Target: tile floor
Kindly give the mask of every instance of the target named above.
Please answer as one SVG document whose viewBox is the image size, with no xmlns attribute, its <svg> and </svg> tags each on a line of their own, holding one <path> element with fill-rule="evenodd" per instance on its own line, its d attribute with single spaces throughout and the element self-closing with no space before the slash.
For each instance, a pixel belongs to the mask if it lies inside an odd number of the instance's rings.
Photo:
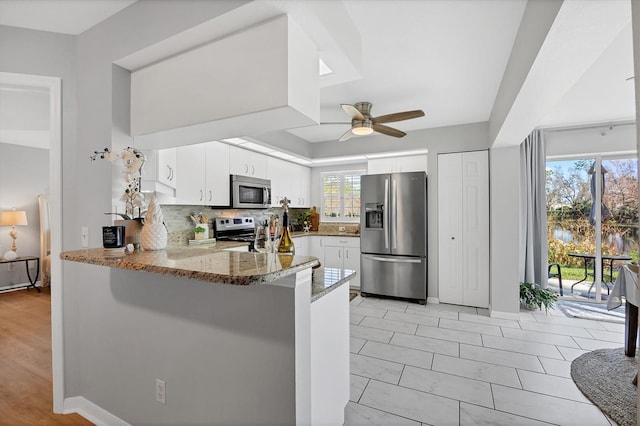
<svg viewBox="0 0 640 426">
<path fill-rule="evenodd" d="M 490 318 L 487 310 L 445 304 L 421 305 L 393 300 L 357 296 L 351 303 L 351 392 L 345 415 L 345 425 L 582 425 L 614 425 L 611 421 L 582 395 L 570 377 L 570 363 L 576 357 L 593 349 L 623 347 L 625 325 L 565 317 L 560 311 L 538 312 L 521 312 L 519 321 Z"/>
</svg>

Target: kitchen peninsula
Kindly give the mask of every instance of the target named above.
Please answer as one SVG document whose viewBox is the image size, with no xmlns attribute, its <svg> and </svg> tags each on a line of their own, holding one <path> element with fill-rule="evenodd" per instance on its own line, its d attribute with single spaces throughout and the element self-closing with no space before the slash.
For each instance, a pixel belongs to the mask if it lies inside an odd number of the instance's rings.
<svg viewBox="0 0 640 426">
<path fill-rule="evenodd" d="M 313 257 L 226 251 L 222 243 L 213 247 L 176 247 L 165 250 L 136 252 L 117 256 L 105 255 L 104 249 L 89 249 L 61 253 L 62 260 L 82 263 L 80 279 L 89 281 L 96 268 L 110 267 L 110 287 L 97 296 L 88 292 L 74 298 L 91 304 L 94 297 L 100 297 L 100 303 L 77 328 L 77 338 L 85 340 L 93 355 L 101 359 L 92 361 L 90 365 L 99 365 L 108 381 L 117 382 L 122 394 L 107 394 L 114 384 L 95 388 L 88 398 L 103 401 L 102 408 L 126 423 L 275 424 L 342 424 L 349 391 L 348 284 L 353 271 L 320 268 L 311 274 L 318 261 Z M 165 404 L 155 393 L 156 379 L 166 382 Z"/>
</svg>

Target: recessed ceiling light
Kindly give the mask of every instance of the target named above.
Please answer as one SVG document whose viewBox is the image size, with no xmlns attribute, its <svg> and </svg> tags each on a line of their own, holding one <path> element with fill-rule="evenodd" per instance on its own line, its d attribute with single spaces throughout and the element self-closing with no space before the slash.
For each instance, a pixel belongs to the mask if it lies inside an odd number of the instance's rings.
<svg viewBox="0 0 640 426">
<path fill-rule="evenodd" d="M 367 154 L 365 158 L 371 159 L 386 158 L 402 156 L 419 155 L 428 153 L 428 150 L 425 149 L 421 150 L 399 151 L 392 152 L 373 154 Z"/>
<path fill-rule="evenodd" d="M 313 162 L 311 161 L 300 158 L 292 158 L 290 161 L 301 164 L 306 165 L 306 164 L 310 164 Z"/>
<path fill-rule="evenodd" d="M 251 142 L 246 142 L 246 143 L 242 145 L 242 147 L 253 151 L 264 153 L 270 153 L 274 151 L 272 148 L 261 145 Z"/>
<path fill-rule="evenodd" d="M 346 157 L 337 157 L 329 158 L 315 159 L 311 161 L 314 163 L 325 163 L 342 162 L 355 161 L 362 160 L 366 160 L 366 156 L 350 156 Z"/>
<path fill-rule="evenodd" d="M 296 157 L 287 153 L 282 152 L 278 151 L 275 151 L 268 153 L 272 156 L 286 160 L 292 160 Z"/>
<path fill-rule="evenodd" d="M 238 137 L 234 138 L 222 139 L 221 141 L 236 145 L 244 144 L 249 142 L 241 138 L 236 138 Z"/>
<path fill-rule="evenodd" d="M 321 58 L 319 58 L 319 75 L 322 76 L 333 73 L 333 72 Z"/>
</svg>

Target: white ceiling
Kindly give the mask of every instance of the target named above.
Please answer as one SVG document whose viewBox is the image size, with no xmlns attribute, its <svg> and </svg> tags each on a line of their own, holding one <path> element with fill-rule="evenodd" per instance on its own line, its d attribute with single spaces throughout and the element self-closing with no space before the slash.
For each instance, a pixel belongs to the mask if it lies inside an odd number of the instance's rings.
<svg viewBox="0 0 640 426">
<path fill-rule="evenodd" d="M 137 0 L 0 0 L 0 25 L 7 25 L 38 30 L 77 35 L 85 31 L 135 2 Z"/>
<path fill-rule="evenodd" d="M 343 42 L 342 51 L 361 46 L 361 58 L 352 53 L 349 58 L 359 73 L 342 79 L 331 76 L 325 78 L 320 90 L 321 122 L 349 121 L 339 104 L 363 101 L 373 102 L 373 116 L 414 109 L 424 109 L 426 117 L 395 123 L 389 125 L 406 131 L 485 121 L 489 118 L 526 4 L 526 0 L 386 0 L 373 1 L 353 0 L 318 0 L 311 2 L 292 0 L 263 0 L 253 3 L 253 12 L 265 7 L 276 8 L 291 14 L 319 45 L 320 56 L 339 74 L 348 60 L 334 54 L 333 44 Z M 630 23 L 574 86 L 548 113 L 538 124 L 542 127 L 576 125 L 628 120 L 635 118 L 634 81 L 624 80 L 633 74 L 631 27 Z M 0 24 L 72 34 L 78 34 L 131 4 L 135 0 L 0 0 Z M 309 142 L 336 140 L 350 125 L 321 125 L 288 130 L 293 135 Z M 326 25 L 323 33 L 309 16 L 318 14 L 320 8 L 334 9 L 338 7 L 345 13 L 331 16 L 337 26 Z M 351 44 L 345 31 L 336 36 L 332 30 L 351 26 Z"/>
</svg>

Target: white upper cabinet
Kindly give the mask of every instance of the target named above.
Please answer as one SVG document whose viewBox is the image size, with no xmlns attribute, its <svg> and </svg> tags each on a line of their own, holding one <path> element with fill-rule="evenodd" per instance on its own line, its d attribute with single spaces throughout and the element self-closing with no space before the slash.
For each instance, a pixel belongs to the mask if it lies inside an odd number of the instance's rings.
<svg viewBox="0 0 640 426">
<path fill-rule="evenodd" d="M 279 203 L 282 198 L 286 196 L 291 202 L 290 206 L 298 208 L 310 206 L 310 168 L 300 165 L 272 157 L 268 157 L 267 161 L 268 171 L 268 177 L 271 181 L 272 195 L 272 206 L 279 207 Z"/>
<path fill-rule="evenodd" d="M 267 157 L 268 178 L 271 182 L 271 205 L 274 207 L 280 207 L 280 200 L 285 196 L 291 197 L 290 192 L 290 180 L 287 167 L 289 163 L 283 160 L 271 157 Z"/>
<path fill-rule="evenodd" d="M 143 151 L 145 158 L 145 164 L 142 170 L 142 189 L 145 191 L 153 191 L 163 193 L 171 196 L 175 196 L 176 181 L 177 177 L 176 172 L 176 149 L 173 148 L 159 150 Z"/>
<path fill-rule="evenodd" d="M 176 191 L 176 196 L 178 203 L 204 205 L 205 195 L 205 180 L 206 166 L 205 149 L 204 144 L 197 144 L 177 148 L 177 168 L 182 171 L 182 177 L 178 179 Z"/>
<path fill-rule="evenodd" d="M 299 203 L 298 207 L 311 207 L 311 169 L 308 167 L 294 164 L 298 171 L 297 175 L 299 178 L 299 191 L 298 195 L 299 199 Z"/>
<path fill-rule="evenodd" d="M 421 155 L 402 156 L 394 157 L 372 159 L 368 160 L 368 167 L 367 174 L 379 174 L 390 173 L 409 172 L 422 171 L 427 172 L 427 154 Z"/>
<path fill-rule="evenodd" d="M 267 156 L 253 151 L 247 150 L 233 146 L 229 146 L 229 164 L 230 174 L 246 176 L 267 179 Z"/>
<path fill-rule="evenodd" d="M 230 146 L 224 143 L 218 142 L 210 142 L 205 144 L 206 169 L 205 178 L 205 196 L 207 205 L 222 206 L 230 205 L 230 170 L 229 166 Z"/>
<path fill-rule="evenodd" d="M 219 142 L 210 142 L 206 143 L 191 145 L 177 148 L 177 168 L 182 171 L 177 183 L 176 194 L 177 202 L 183 204 L 228 206 L 230 201 L 229 194 L 230 189 L 229 172 L 229 145 Z"/>
</svg>

